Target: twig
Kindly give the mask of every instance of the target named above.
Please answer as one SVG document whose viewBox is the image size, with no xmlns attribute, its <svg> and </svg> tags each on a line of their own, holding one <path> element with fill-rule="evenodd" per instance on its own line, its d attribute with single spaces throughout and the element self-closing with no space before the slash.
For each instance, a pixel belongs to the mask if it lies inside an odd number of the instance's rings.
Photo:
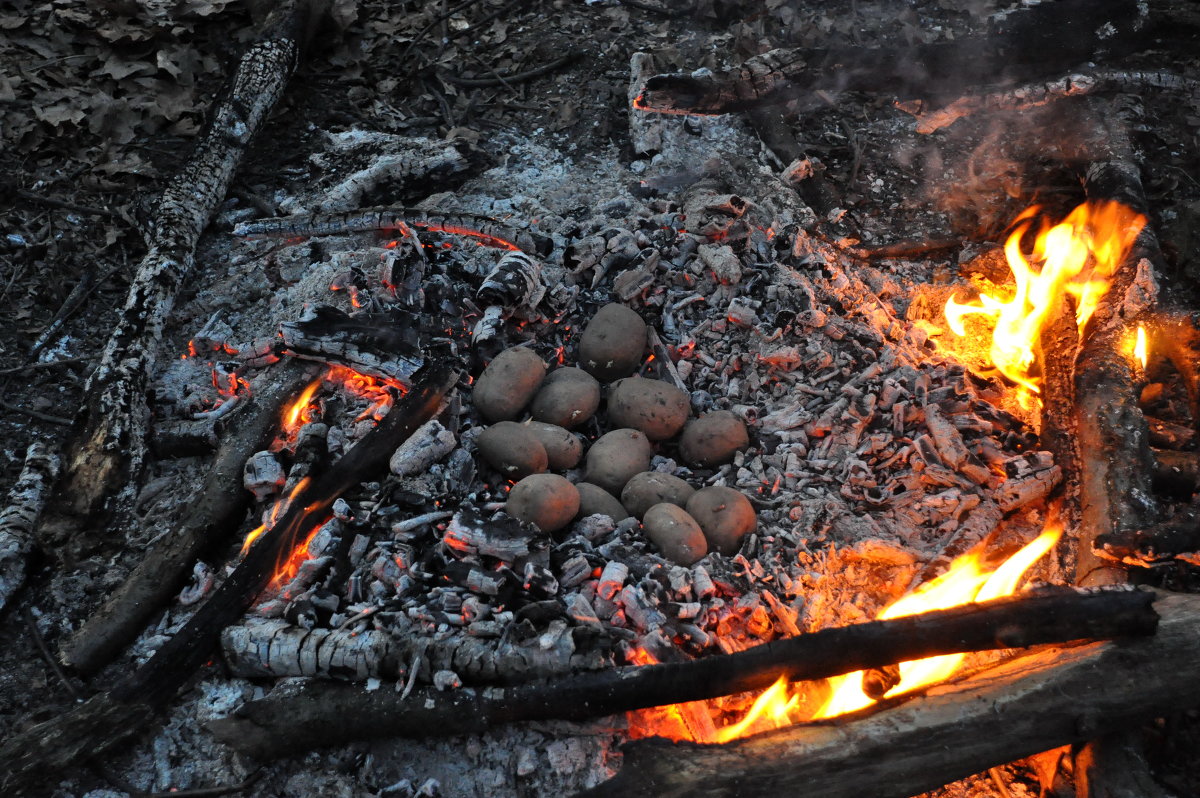
<svg viewBox="0 0 1200 798">
<path fill-rule="evenodd" d="M 0 407 L 7 410 L 24 414 L 45 422 L 63 426 L 71 426 L 72 420 L 34 410 L 20 407 L 0 400 Z"/>
<path fill-rule="evenodd" d="M 122 219 L 119 214 L 111 210 L 86 206 L 42 195 L 23 189 L 16 189 L 15 194 L 20 198 L 43 205 L 90 215 L 102 216 L 108 218 Z"/>
<path fill-rule="evenodd" d="M 442 78 L 447 82 L 458 86 L 479 88 L 484 87 L 506 86 L 510 84 L 524 82 L 551 72 L 569 63 L 581 55 L 575 51 L 557 58 L 541 66 L 523 72 L 503 75 L 494 71 L 492 73 L 496 77 L 488 78 L 465 78 L 447 75 Z"/>
<path fill-rule="evenodd" d="M 212 796 L 219 796 L 248 790 L 263 775 L 263 769 L 259 767 L 238 784 L 212 787 L 149 793 L 135 792 L 131 793 L 132 798 L 206 798 Z"/>
<path fill-rule="evenodd" d="M 472 6 L 478 3 L 480 0 L 465 0 L 465 2 L 459 4 L 445 11 L 418 31 L 413 37 L 408 46 L 403 52 L 399 59 L 402 63 L 406 61 L 408 55 L 425 34 L 455 14 Z"/>
<path fill-rule="evenodd" d="M 16 373 L 34 369 L 42 369 L 62 367 L 84 362 L 88 358 L 80 357 L 74 357 L 57 360 L 37 362 L 4 368 L 0 370 L 0 375 L 4 375 Z"/>
<path fill-rule="evenodd" d="M 36 620 L 28 607 L 22 607 L 21 614 L 29 632 L 41 656 L 74 700 L 78 703 L 86 699 L 68 677 L 56 659 L 50 651 L 41 633 L 36 624 Z"/>
</svg>

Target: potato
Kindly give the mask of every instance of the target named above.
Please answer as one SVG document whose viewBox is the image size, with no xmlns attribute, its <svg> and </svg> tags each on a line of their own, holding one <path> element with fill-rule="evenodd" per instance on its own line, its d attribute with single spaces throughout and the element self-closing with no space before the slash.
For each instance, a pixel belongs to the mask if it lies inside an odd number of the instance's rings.
<svg viewBox="0 0 1200 798">
<path fill-rule="evenodd" d="M 566 526 L 576 517 L 580 504 L 580 496 L 575 486 L 562 476 L 551 474 L 534 474 L 521 479 L 510 491 L 505 509 L 508 514 L 522 521 L 532 523 L 545 533 L 554 532 Z"/>
<path fill-rule="evenodd" d="M 743 537 L 756 529 L 757 522 L 754 510 L 748 499 L 738 491 L 727 487 L 713 486 L 696 491 L 686 503 L 686 509 L 699 525 L 707 541 L 709 549 L 728 555 L 736 554 Z"/>
<path fill-rule="evenodd" d="M 646 347 L 646 325 L 638 314 L 626 306 L 614 303 L 603 306 L 588 324 L 582 335 L 579 348 L 579 361 L 583 369 L 599 380 L 605 382 L 632 374 L 640 364 Z"/>
<path fill-rule="evenodd" d="M 484 419 L 490 422 L 516 419 L 537 392 L 545 378 L 546 365 L 539 356 L 527 347 L 512 347 L 498 354 L 484 370 L 474 384 L 473 399 L 476 407 Z"/>
<path fill-rule="evenodd" d="M 533 400 L 530 410 L 532 417 L 538 421 L 572 429 L 584 423 L 594 415 L 600 400 L 600 386 L 598 381 L 585 371 L 572 367 L 553 370 L 546 378 Z"/>
<path fill-rule="evenodd" d="M 507 477 L 514 479 L 519 479 L 528 475 L 546 471 L 548 464 L 548 456 L 545 448 L 532 431 L 524 425 L 511 421 L 501 421 L 487 428 L 478 437 L 476 442 L 479 453 L 487 463 Z"/>
<path fill-rule="evenodd" d="M 534 421 L 528 421 L 524 424 L 543 446 L 547 455 L 549 468 L 555 470 L 569 469 L 575 466 L 582 458 L 583 446 L 579 437 L 560 426 Z"/>
<path fill-rule="evenodd" d="M 619 380 L 611 387 L 608 399 L 608 415 L 611 425 L 639 429 L 651 440 L 663 440 L 675 436 L 683 428 L 688 416 L 690 399 L 687 393 L 666 382 L 634 376 Z"/>
<path fill-rule="evenodd" d="M 631 478 L 622 491 L 621 502 L 632 515 L 641 519 L 651 506 L 664 502 L 683 507 L 696 490 L 681 478 L 665 473 L 649 471 L 636 474 Z"/>
<path fill-rule="evenodd" d="M 709 467 L 732 461 L 737 451 L 744 449 L 750 444 L 746 426 L 740 418 L 730 411 L 714 411 L 688 423 L 684 429 L 679 445 L 682 458 L 692 466 Z"/>
<path fill-rule="evenodd" d="M 598 486 L 587 482 L 582 482 L 575 484 L 580 496 L 580 506 L 577 517 L 584 517 L 595 514 L 601 514 L 612 518 L 615 523 L 632 516 L 617 498 Z"/>
<path fill-rule="evenodd" d="M 697 522 L 682 507 L 669 503 L 660 503 L 651 507 L 646 511 L 643 525 L 647 536 L 659 549 L 666 558 L 685 566 L 691 565 L 707 554 L 708 548 L 705 536 Z"/>
<path fill-rule="evenodd" d="M 640 472 L 648 470 L 652 453 L 651 444 L 642 432 L 632 429 L 618 429 L 601 436 L 587 452 L 585 481 L 595 484 L 614 495 L 619 495 L 630 478 Z"/>
</svg>

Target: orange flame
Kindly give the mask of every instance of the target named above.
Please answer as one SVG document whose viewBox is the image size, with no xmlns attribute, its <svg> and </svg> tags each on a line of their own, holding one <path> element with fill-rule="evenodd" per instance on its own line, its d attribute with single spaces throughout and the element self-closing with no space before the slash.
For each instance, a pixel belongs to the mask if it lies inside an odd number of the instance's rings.
<svg viewBox="0 0 1200 798">
<path fill-rule="evenodd" d="M 310 420 L 312 414 L 308 412 L 314 396 L 322 384 L 324 378 L 318 378 L 308 385 L 297 398 L 288 405 L 283 414 L 282 431 L 285 436 L 289 438 L 295 435 L 303 424 Z"/>
<path fill-rule="evenodd" d="M 1067 293 L 1076 299 L 1076 322 L 1081 332 L 1111 284 L 1111 280 L 1145 223 L 1145 218 L 1122 204 L 1111 202 L 1084 203 L 1073 210 L 1061 223 L 1048 227 L 1043 221 L 1028 258 L 1020 246 L 1041 208 L 1033 206 L 1018 216 L 1004 249 L 1015 283 L 1012 296 L 1006 301 L 984 293 L 976 303 L 964 304 L 951 297 L 944 308 L 949 327 L 960 337 L 966 334 L 962 319 L 969 314 L 981 314 L 995 320 L 990 356 L 995 367 L 1029 393 L 1038 394 L 1041 381 L 1035 350 L 1042 328 Z"/>
<path fill-rule="evenodd" d="M 1055 545 L 1062 531 L 1052 527 L 1017 552 L 991 573 L 984 571 L 982 556 L 976 553 L 966 554 L 952 562 L 948 571 L 892 604 L 879 615 L 880 619 L 897 618 L 1010 595 L 1017 589 L 1026 571 Z M 885 694 L 895 696 L 941 681 L 950 676 L 965 658 L 965 654 L 949 654 L 899 664 L 900 682 Z M 813 718 L 827 718 L 864 708 L 875 701 L 862 691 L 863 670 L 831 679 L 833 694 Z"/>
<path fill-rule="evenodd" d="M 297 574 L 301 564 L 312 557 L 309 547 L 324 523 L 315 525 L 302 543 L 294 547 L 285 560 L 277 566 L 270 582 L 269 586 L 277 589 L 293 579 Z"/>
<path fill-rule="evenodd" d="M 1144 371 L 1148 363 L 1148 346 L 1147 339 L 1144 327 L 1139 326 L 1136 331 L 1136 335 L 1133 350 L 1133 356 Z"/>
<path fill-rule="evenodd" d="M 305 489 L 311 481 L 309 477 L 305 477 L 299 480 L 287 496 L 277 501 L 272 507 L 267 522 L 257 527 L 247 535 L 240 550 L 243 556 L 268 527 L 273 527 L 278 518 L 294 499 L 298 495 Z"/>
</svg>

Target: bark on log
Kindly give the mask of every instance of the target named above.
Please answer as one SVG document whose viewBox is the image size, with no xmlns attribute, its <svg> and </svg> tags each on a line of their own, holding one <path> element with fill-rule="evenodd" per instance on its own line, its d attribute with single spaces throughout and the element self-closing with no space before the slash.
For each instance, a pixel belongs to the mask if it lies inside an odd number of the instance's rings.
<svg viewBox="0 0 1200 798">
<path fill-rule="evenodd" d="M 393 449 L 437 411 L 444 397 L 457 380 L 458 372 L 443 364 L 429 364 L 382 421 L 334 465 L 293 499 L 274 527 L 262 534 L 233 573 L 206 601 L 191 619 L 143 665 L 110 690 L 63 714 L 8 738 L 0 747 L 0 791 L 13 795 L 25 785 L 47 778 L 82 761 L 81 752 L 102 753 L 132 738 L 175 694 L 211 655 L 221 630 L 241 616 L 270 579 L 277 563 L 286 558 L 312 524 L 323 519 L 335 500 L 359 481 L 383 470 Z"/>
<path fill-rule="evenodd" d="M 49 487 L 57 477 L 60 464 L 58 454 L 38 441 L 28 448 L 22 471 L 8 494 L 8 506 L 0 514 L 0 612 L 11 597 L 24 583 L 26 572 L 26 562 L 33 545 L 33 531 L 45 503 Z"/>
<path fill-rule="evenodd" d="M 391 691 L 366 691 L 330 685 L 310 688 L 295 696 L 270 698 L 245 705 L 236 715 L 210 724 L 217 737 L 240 751 L 264 758 L 293 754 L 308 748 L 379 736 L 476 733 L 501 723 L 547 719 L 587 719 L 634 709 L 698 700 L 767 687 L 782 675 L 791 680 L 815 679 L 942 653 L 1028 645 L 1065 635 L 1072 639 L 1145 632 L 1152 626 L 1149 594 L 1127 591 L 1083 593 L 1054 591 L 1047 594 L 999 600 L 910 617 L 825 630 L 761 645 L 738 653 L 682 663 L 620 668 L 502 689 L 422 692 L 406 698 Z"/>
<path fill-rule="evenodd" d="M 283 344 L 289 352 L 299 357 L 336 365 L 347 366 L 361 373 L 387 380 L 409 381 L 423 363 L 423 357 L 418 347 L 414 346 L 408 334 L 417 323 L 402 312 L 365 313 L 352 317 L 333 306 L 317 306 L 297 321 L 280 324 L 280 336 Z"/>
<path fill-rule="evenodd" d="M 320 0 L 294 0 L 281 5 L 268 19 L 258 41 L 246 52 L 187 164 L 165 189 L 153 212 L 149 249 L 135 272 L 126 302 L 120 311 L 99 363 L 83 390 L 88 400 L 75 420 L 75 436 L 65 458 L 65 473 L 54 494 L 53 513 L 47 513 L 38 531 L 43 547 L 52 551 L 131 502 L 134 485 L 145 461 L 147 432 L 146 381 L 154 370 L 159 342 L 178 291 L 191 271 L 196 243 L 219 203 L 223 200 L 245 150 L 279 99 L 298 61 L 304 29 Z M 68 560 L 79 552 L 63 552 Z"/>
<path fill-rule="evenodd" d="M 550 237 L 529 229 L 513 227 L 498 219 L 466 213 L 430 211 L 398 207 L 376 207 L 345 213 L 319 213 L 261 220 L 235 225 L 234 235 L 246 237 L 302 237 L 345 235 L 364 232 L 402 231 L 407 227 L 469 237 L 485 245 L 506 249 L 517 249 L 544 257 L 553 250 L 553 242 Z"/>
<path fill-rule="evenodd" d="M 937 685 L 921 698 L 891 708 L 764 733 L 716 747 L 651 739 L 629 743 L 617 777 L 584 794 L 592 798 L 801 794 L 809 798 L 905 798 L 986 769 L 1062 745 L 1078 742 L 1200 703 L 1200 684 L 1189 669 L 1178 665 L 1200 657 L 1200 597 L 1174 594 L 1155 602 L 1162 619 L 1155 637 L 1047 650 L 1011 660 L 956 684 Z"/>
<path fill-rule="evenodd" d="M 203 485 L 181 516 L 179 529 L 150 552 L 108 599 L 60 649 L 60 661 L 85 674 L 103 667 L 124 647 L 185 583 L 195 561 L 206 549 L 221 542 L 241 522 L 250 503 L 250 494 L 243 486 L 243 469 L 248 458 L 268 444 L 278 427 L 283 407 L 321 370 L 317 365 L 291 361 L 279 365 L 267 386 L 250 398 L 250 405 L 232 417 L 233 421 L 208 472 Z"/>
<path fill-rule="evenodd" d="M 894 49 L 859 47 L 801 50 L 776 50 L 757 56 L 729 72 L 699 76 L 688 74 L 658 75 L 648 80 L 634 107 L 666 113 L 721 114 L 813 96 L 820 92 L 857 91 L 894 94 L 903 97 L 955 97 L 965 88 L 1053 78 L 1089 62 L 1102 63 L 1137 50 L 1158 39 L 1181 36 L 1183 25 L 1156 7 L 1146 14 L 1145 4 L 1130 0 L 1059 0 L 995 16 L 982 36 Z"/>
</svg>

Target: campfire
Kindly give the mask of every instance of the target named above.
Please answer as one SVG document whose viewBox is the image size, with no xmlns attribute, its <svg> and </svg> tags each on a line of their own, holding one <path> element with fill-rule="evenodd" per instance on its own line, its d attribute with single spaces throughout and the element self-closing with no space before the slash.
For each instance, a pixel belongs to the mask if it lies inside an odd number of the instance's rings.
<svg viewBox="0 0 1200 798">
<path fill-rule="evenodd" d="M 504 162 L 476 169 L 459 143 L 355 128 L 321 132 L 312 183 L 274 200 L 287 216 L 212 198 L 191 231 L 154 245 L 93 385 L 59 478 L 55 456 L 33 446 L 0 532 L 87 557 L 94 545 L 83 524 L 159 524 L 95 608 L 57 629 L 54 660 L 98 687 L 80 706 L 4 742 L 5 783 L 22 788 L 83 756 L 102 763 L 167 714 L 169 733 L 222 753 L 208 773 L 248 777 L 248 764 L 397 737 L 377 752 L 399 795 L 499 793 L 913 795 L 977 774 L 1003 796 L 1102 782 L 1140 757 L 1123 731 L 1197 700 L 1182 663 L 1194 653 L 1200 608 L 1192 596 L 1132 587 L 1129 570 L 1195 559 L 1196 332 L 1188 314 L 1159 307 L 1160 252 L 1122 101 L 1105 95 L 1117 73 L 1063 78 L 1052 62 L 977 96 L 907 76 L 887 125 L 915 142 L 947 128 L 969 129 L 971 176 L 1003 159 L 992 126 L 1024 119 L 1045 174 L 1078 176 L 1077 185 L 996 194 L 1004 222 L 952 241 L 894 244 L 899 201 L 849 232 L 846 208 L 824 206 L 824 165 L 779 143 L 780 105 L 811 114 L 809 93 L 870 92 L 908 57 L 860 46 L 807 55 L 768 51 L 729 71 L 668 72 L 643 52 L 630 60 L 628 152 L 587 162 L 537 137 L 497 133 Z M 215 116 L 265 118 L 294 62 L 298 22 L 279 10 Z M 916 45 L 917 57 L 962 70 L 975 91 L 993 84 L 968 57 L 982 45 L 1021 58 L 1066 4 L 1018 11 L 979 41 Z M 474 175 L 405 205 L 384 204 L 395 181 L 429 182 L 468 168 Z M 224 286 L 174 301 L 194 258 L 222 265 Z M 211 134 L 201 154 L 232 176 L 248 135 Z M 200 787 L 198 775 L 157 754 L 159 775 L 144 790 Z M 170 217 L 196 199 L 176 186 L 159 210 Z M 1066 49 L 1108 45 L 1090 32 Z M 143 335 L 140 361 L 121 349 Z M 503 767 L 464 767 L 468 755 Z M 162 500 L 142 487 L 153 472 Z"/>
</svg>

